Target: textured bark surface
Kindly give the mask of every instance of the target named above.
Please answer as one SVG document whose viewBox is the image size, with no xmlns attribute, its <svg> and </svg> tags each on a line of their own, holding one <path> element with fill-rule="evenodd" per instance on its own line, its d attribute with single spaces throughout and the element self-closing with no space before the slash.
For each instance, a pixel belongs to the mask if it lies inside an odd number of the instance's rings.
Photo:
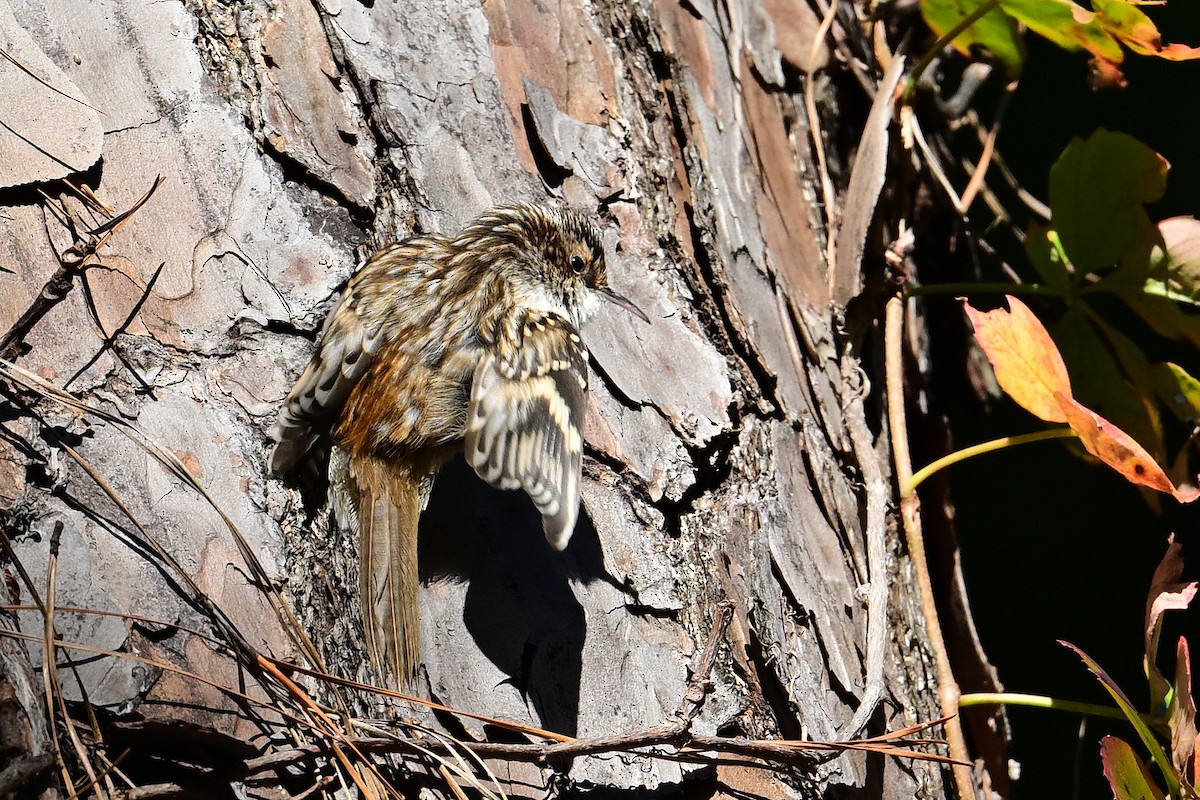
<svg viewBox="0 0 1200 800">
<path fill-rule="evenodd" d="M 141 428 L 177 456 L 244 534 L 335 674 L 365 680 L 353 539 L 327 528 L 319 497 L 266 476 L 267 428 L 310 352 L 324 314 L 357 262 L 357 251 L 416 232 L 453 230 L 493 203 L 549 198 L 598 214 L 609 246 L 611 282 L 651 316 L 650 326 L 607 306 L 584 333 L 594 360 L 582 520 L 564 555 L 545 546 L 536 513 L 523 494 L 491 492 L 460 462 L 445 469 L 422 527 L 422 673 L 415 691 L 452 706 L 582 737 L 630 732 L 671 720 L 689 683 L 689 665 L 723 600 L 736 609 L 696 731 L 838 740 L 864 695 L 868 583 L 889 582 L 884 697 L 872 733 L 938 717 L 907 560 L 889 557 L 886 574 L 869 575 L 865 527 L 884 523 L 866 498 L 888 455 L 851 431 L 880 430 L 880 405 L 860 375 L 852 340 L 874 333 L 841 329 L 837 302 L 850 299 L 859 277 L 833 276 L 828 237 L 842 209 L 824 204 L 802 89 L 814 92 L 836 186 L 872 100 L 855 81 L 822 78 L 830 50 L 813 46 L 818 12 L 798 0 L 745 3 L 498 0 L 424 3 L 286 0 L 260 1 L 0 0 L 0 25 L 32 71 L 102 110 L 103 148 L 91 147 L 94 113 L 36 83 L 24 87 L 57 123 L 40 142 L 118 211 L 131 205 L 161 173 L 167 180 L 101 250 L 97 266 L 30 331 L 21 365 Z M 44 587 L 51 529 L 62 522 L 56 605 L 135 613 L 203 628 L 203 610 L 182 600 L 113 503 L 56 445 L 72 444 L 256 649 L 297 658 L 213 509 L 111 426 L 48 404 L 33 413 L 5 403 L 0 473 L 7 528 L 35 584 Z M 543 797 L 547 787 L 678 789 L 689 780 L 706 795 L 940 796 L 939 771 L 889 758 L 841 756 L 807 778 L 610 754 L 547 767 L 493 764 L 513 796 Z M 128 659 L 96 658 L 78 669 L 92 705 L 263 747 L 262 730 L 214 689 Z M 0 331 L 35 302 L 74 238 L 34 188 L 90 219 L 84 204 L 31 160 L 0 208 Z M 223 651 L 202 639 L 115 617 L 57 613 L 61 638 L 164 659 L 254 695 Z M 77 375 L 152 283 L 147 299 L 111 349 Z M 451 733 L 486 739 L 488 727 L 468 721 Z M 40 632 L 41 616 L 23 613 L 24 629 Z"/>
</svg>

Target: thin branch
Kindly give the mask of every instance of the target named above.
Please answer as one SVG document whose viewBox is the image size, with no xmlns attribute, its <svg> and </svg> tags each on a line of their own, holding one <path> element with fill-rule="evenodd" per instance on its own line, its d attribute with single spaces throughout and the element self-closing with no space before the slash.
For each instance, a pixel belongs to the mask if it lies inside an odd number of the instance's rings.
<svg viewBox="0 0 1200 800">
<path fill-rule="evenodd" d="M 742 766 L 772 770 L 784 768 L 812 768 L 814 752 L 852 749 L 947 763 L 948 757 L 906 749 L 941 744 L 936 740 L 911 740 L 907 737 L 924 726 L 914 726 L 880 737 L 844 743 L 756 740 L 693 734 L 688 729 L 693 714 L 699 710 L 698 698 L 704 698 L 709 672 L 732 615 L 732 608 L 723 605 L 696 663 L 696 670 L 685 693 L 680 717 L 668 724 L 633 734 L 528 744 L 458 742 L 439 736 L 417 741 L 400 738 L 357 739 L 346 737 L 335 720 L 324 713 L 278 670 L 262 659 L 263 673 L 292 686 L 290 694 L 305 706 L 307 720 L 285 710 L 160 661 L 56 639 L 49 647 L 71 648 L 144 663 L 205 683 L 230 696 L 273 710 L 285 719 L 321 737 L 325 743 L 281 751 L 246 761 L 221 776 L 237 781 L 254 774 L 281 769 L 299 761 L 334 758 L 353 779 L 357 776 L 356 763 L 349 761 L 350 752 L 359 758 L 358 764 L 374 771 L 366 754 L 422 752 L 437 759 L 466 749 L 474 758 L 493 758 L 541 764 L 562 758 L 618 752 L 627 752 L 649 758 L 713 763 L 726 760 L 715 754 L 740 756 L 754 761 L 734 760 Z M 176 797 L 172 784 L 160 784 L 137 795 L 145 797 Z M 2 635 L 37 641 L 35 636 L 5 631 Z M 670 748 L 672 752 L 660 752 L 653 748 Z"/>
<path fill-rule="evenodd" d="M 865 655 L 865 691 L 861 702 L 844 734 L 849 740 L 858 737 L 868 724 L 884 694 L 884 667 L 888 637 L 888 608 L 889 582 L 887 577 L 886 536 L 887 508 L 891 495 L 873 444 L 874 439 L 866 424 L 866 414 L 863 404 L 864 390 L 855 392 L 845 415 L 846 425 L 862 476 L 866 503 L 864 532 L 867 550 L 867 625 Z M 852 365 L 847 357 L 842 364 L 844 385 L 850 385 Z"/>
<path fill-rule="evenodd" d="M 132 424 L 109 412 L 83 402 L 38 376 L 15 364 L 0 359 L 0 376 L 45 398 L 93 416 L 110 424 L 153 457 L 172 475 L 195 491 L 217 514 L 230 532 L 241 556 L 280 622 L 281 626 L 301 652 L 315 665 L 321 666 L 320 656 L 289 607 L 279 595 L 261 562 L 238 527 L 187 469 L 177 455 Z M 261 654 L 251 646 L 229 616 L 216 606 L 210 597 L 202 591 L 192 578 L 144 527 L 103 477 L 77 452 L 61 441 L 58 446 L 76 461 L 134 526 L 160 559 L 191 593 L 191 597 L 228 638 L 229 645 L 243 653 L 243 663 L 253 668 Z"/>
<path fill-rule="evenodd" d="M 0 339 L 0 358 L 11 361 L 23 354 L 22 347 L 24 340 L 45 315 L 67 296 L 73 286 L 73 277 L 77 274 L 76 267 L 62 264 L 46 282 L 36 299 L 20 316 Z"/>
<path fill-rule="evenodd" d="M 987 171 L 991 164 L 997 138 L 1005 114 L 1014 96 L 1020 80 L 1014 80 L 1006 85 L 1004 92 L 996 108 L 995 119 L 986 136 L 983 143 L 983 149 L 976 167 L 960 199 L 964 213 L 969 209 L 984 182 Z"/>
<path fill-rule="evenodd" d="M 141 386 L 142 391 L 153 397 L 154 388 L 150 386 L 114 346 L 118 336 L 124 334 L 151 295 L 154 286 L 166 266 L 165 260 L 156 269 L 147 282 L 143 291 L 122 323 L 110 334 L 105 334 L 85 272 L 81 275 L 86 301 L 94 321 L 104 336 L 99 350 L 64 383 L 65 390 L 101 357 L 105 351 L 112 349 L 113 352 Z"/>
<path fill-rule="evenodd" d="M 56 577 L 56 566 L 60 540 L 64 525 L 61 520 L 56 520 L 50 537 L 46 579 L 47 583 L 43 615 L 42 662 L 41 666 L 43 698 L 47 706 L 47 719 L 52 720 L 56 718 L 55 710 L 56 700 L 61 698 L 61 693 L 58 689 L 57 672 L 55 668 L 55 650 L 53 643 L 56 639 L 53 622 L 54 618 L 54 601 Z M 54 725 L 50 738 L 51 750 L 66 788 L 75 796 L 77 792 L 63 757 L 63 746 L 59 739 L 60 733 Z M 7 636 L 10 631 L 3 631 Z"/>
<path fill-rule="evenodd" d="M 710 631 L 705 645 L 701 652 L 678 714 L 679 719 L 689 726 L 699 712 L 707 694 L 712 688 L 709 678 L 715 659 L 717 650 L 733 617 L 733 605 L 725 601 L 718 606 L 718 616 Z"/>
<path fill-rule="evenodd" d="M 79 98 L 73 96 L 55 86 L 34 72 L 13 56 L 6 49 L 0 48 L 0 56 L 7 60 L 20 70 L 28 75 L 36 81 L 61 96 L 86 107 L 102 115 L 107 115 L 102 110 Z"/>
<path fill-rule="evenodd" d="M 68 295 L 74 284 L 74 278 L 82 273 L 89 266 L 88 260 L 96 257 L 99 250 L 108 240 L 123 225 L 147 202 L 164 180 L 160 175 L 155 180 L 150 189 L 127 210 L 91 229 L 80 233 L 74 220 L 68 216 L 59 220 L 72 232 L 75 243 L 58 257 L 60 266 L 44 285 L 42 290 L 32 303 L 0 339 L 0 359 L 10 361 L 22 354 L 22 345 L 35 326 Z M 58 214 L 51 200 L 47 208 Z"/>
<path fill-rule="evenodd" d="M 921 523 L 919 499 L 912 489 L 913 476 L 905 409 L 903 340 L 905 300 L 896 295 L 887 302 L 885 322 L 885 356 L 887 409 L 896 477 L 901 496 L 901 513 L 909 554 L 918 583 L 921 608 L 935 661 L 939 696 L 951 758 L 958 762 L 952 771 L 959 800 L 975 800 L 974 783 L 965 737 L 958 714 L 959 688 L 952 671 L 936 605 L 927 559 Z"/>
</svg>

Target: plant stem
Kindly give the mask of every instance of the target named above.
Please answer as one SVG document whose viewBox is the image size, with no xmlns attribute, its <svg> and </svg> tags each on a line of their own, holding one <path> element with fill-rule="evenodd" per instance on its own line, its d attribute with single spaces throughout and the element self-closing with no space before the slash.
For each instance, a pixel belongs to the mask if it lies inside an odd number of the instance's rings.
<svg viewBox="0 0 1200 800">
<path fill-rule="evenodd" d="M 1057 438 L 1069 438 L 1077 435 L 1070 427 L 1065 427 L 1001 438 L 960 449 L 932 462 L 919 470 L 913 475 L 907 487 L 902 487 L 902 495 L 906 495 L 914 491 L 919 484 L 931 475 L 943 468 L 980 454 L 996 451 L 1011 446 Z"/>
<path fill-rule="evenodd" d="M 945 735 L 950 757 L 962 763 L 953 766 L 952 771 L 958 800 L 972 800 L 976 797 L 974 777 L 969 766 L 971 762 L 959 713 L 958 701 L 960 690 L 953 674 L 935 600 L 928 564 L 920 516 L 920 499 L 907 488 L 912 482 L 912 470 L 903 391 L 904 366 L 903 351 L 903 329 L 906 300 L 899 296 L 892 296 L 887 303 L 885 315 L 885 361 L 887 409 L 895 474 L 901 494 L 901 515 L 903 528 L 919 591 L 921 609 L 934 659 L 938 685 L 938 698 L 941 712 L 945 719 Z"/>
<path fill-rule="evenodd" d="M 1016 693 L 1000 692 L 1002 693 L 965 693 L 960 698 L 959 707 L 989 705 L 1019 706 L 1049 709 L 1115 719 L 1126 720 L 1120 709 L 1089 703 L 1064 700 L 1047 696 Z"/>
</svg>

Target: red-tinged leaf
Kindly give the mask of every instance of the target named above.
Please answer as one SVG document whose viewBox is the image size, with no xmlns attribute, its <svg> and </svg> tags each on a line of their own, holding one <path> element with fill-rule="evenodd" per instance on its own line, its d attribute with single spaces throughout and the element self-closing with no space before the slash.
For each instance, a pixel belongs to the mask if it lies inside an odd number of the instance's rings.
<svg viewBox="0 0 1200 800">
<path fill-rule="evenodd" d="M 1098 129 L 1087 140 L 1073 139 L 1049 171 L 1049 202 L 1052 212 L 1052 226 L 1058 233 L 1064 250 L 1078 272 L 1082 275 L 1115 265 L 1152 225 L 1142 205 L 1162 199 L 1169 164 L 1158 154 L 1129 135 Z"/>
<path fill-rule="evenodd" d="M 1139 54 L 1175 60 L 1184 60 L 1200 57 L 1200 51 L 1182 44 L 1162 45 L 1161 36 L 1153 22 L 1137 6 L 1143 4 L 1124 0 L 1091 0 L 1091 11 L 1069 0 L 1001 0 L 1001 8 L 1040 35 L 1068 50 L 1086 49 L 1099 59 L 1115 64 L 1123 60 L 1122 44 Z"/>
<path fill-rule="evenodd" d="M 1173 61 L 1192 60 L 1200 58 L 1200 47 L 1192 47 L 1177 43 L 1163 46 L 1161 50 L 1157 53 L 1157 56 L 1164 59 Z"/>
<path fill-rule="evenodd" d="M 1059 393 L 1057 397 L 1067 422 L 1076 433 L 1089 453 L 1117 471 L 1130 482 L 1177 496 L 1184 503 L 1196 498 L 1184 499 L 1161 468 L 1139 444 L 1119 428 L 1065 394 Z"/>
<path fill-rule="evenodd" d="M 1167 550 L 1154 572 L 1147 602 L 1146 626 L 1148 631 L 1158 623 L 1158 619 L 1165 610 L 1186 610 L 1196 593 L 1198 586 L 1197 582 L 1180 582 L 1185 566 L 1182 546 L 1171 534 Z"/>
<path fill-rule="evenodd" d="M 999 7 L 983 15 L 953 40 L 952 45 L 966 56 L 975 47 L 984 48 L 1003 63 L 1011 77 L 1019 76 L 1026 54 L 1018 22 L 1067 51 L 1086 50 L 1094 56 L 1091 77 L 1092 88 L 1124 87 L 1125 79 L 1118 66 L 1124 59 L 1123 45 L 1140 54 L 1174 60 L 1200 59 L 1200 49 L 1179 44 L 1163 45 L 1156 25 L 1136 6 L 1144 4 L 1127 0 L 1091 0 L 1091 10 L 1071 0 L 1000 0 Z M 987 0 L 920 0 L 920 7 L 927 24 L 939 35 L 944 34 L 982 6 Z"/>
<path fill-rule="evenodd" d="M 1090 0 L 1100 23 L 1107 33 L 1136 53 L 1173 60 L 1187 60 L 1200 58 L 1200 49 L 1180 44 L 1163 45 L 1160 34 L 1153 22 L 1137 6 L 1143 4 L 1127 0 Z"/>
<path fill-rule="evenodd" d="M 1168 547 L 1154 572 L 1147 598 L 1144 622 L 1144 668 L 1150 684 L 1152 709 L 1157 713 L 1161 712 L 1171 688 L 1171 683 L 1157 667 L 1158 640 L 1161 629 L 1161 617 L 1166 610 L 1185 610 L 1197 592 L 1196 582 L 1187 583 L 1179 581 L 1184 569 L 1183 549 L 1172 534 L 1169 538 Z"/>
<path fill-rule="evenodd" d="M 1185 610 L 1196 595 L 1198 588 L 1197 582 L 1174 584 L 1170 587 L 1165 587 L 1151 600 L 1150 618 L 1151 624 L 1157 627 L 1161 616 L 1165 611 L 1174 610 Z"/>
<path fill-rule="evenodd" d="M 977 341 L 992 365 L 1001 388 L 1021 406 L 1040 418 L 1050 422 L 1066 422 L 1067 418 L 1056 396 L 1071 396 L 1069 377 L 1063 360 L 1048 332 L 1028 307 L 1015 297 L 1006 296 L 1010 310 L 998 309 L 982 313 L 964 301 L 964 308 L 974 328 Z"/>
<path fill-rule="evenodd" d="M 1186 780 L 1194 781 L 1195 773 L 1188 774 L 1193 765 L 1197 735 L 1196 724 L 1196 707 L 1191 687 L 1189 647 L 1185 638 L 1181 636 L 1177 645 L 1174 690 L 1168 723 L 1172 733 L 1172 752 L 1173 762 Z"/>
<path fill-rule="evenodd" d="M 1161 36 L 1153 22 L 1135 5 L 1123 0 L 1092 0 L 1091 3 L 1100 23 L 1108 33 L 1135 52 L 1144 55 L 1156 55 L 1162 48 Z"/>
<path fill-rule="evenodd" d="M 1115 800 L 1161 800 L 1166 797 L 1163 792 L 1154 782 L 1145 765 L 1129 745 L 1122 740 L 1112 736 L 1104 736 L 1101 740 L 1101 755 L 1104 773 L 1112 789 Z"/>
</svg>

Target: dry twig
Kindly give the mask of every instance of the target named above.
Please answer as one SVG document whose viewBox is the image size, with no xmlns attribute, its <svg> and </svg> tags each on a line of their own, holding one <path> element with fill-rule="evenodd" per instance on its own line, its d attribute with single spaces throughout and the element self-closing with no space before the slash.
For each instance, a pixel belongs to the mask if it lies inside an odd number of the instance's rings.
<svg viewBox="0 0 1200 800">
<path fill-rule="evenodd" d="M 82 229 L 80 223 L 65 212 L 55 209 L 52 202 L 46 206 L 73 235 L 75 243 L 58 257 L 60 266 L 47 281 L 38 296 L 0 339 L 0 359 L 11 360 L 20 355 L 26 338 L 37 324 L 60 302 L 65 298 L 73 287 L 75 278 L 82 275 L 90 265 L 89 261 L 96 258 L 99 250 L 151 197 L 165 179 L 159 175 L 147 192 L 127 210 L 90 229 Z"/>
</svg>

